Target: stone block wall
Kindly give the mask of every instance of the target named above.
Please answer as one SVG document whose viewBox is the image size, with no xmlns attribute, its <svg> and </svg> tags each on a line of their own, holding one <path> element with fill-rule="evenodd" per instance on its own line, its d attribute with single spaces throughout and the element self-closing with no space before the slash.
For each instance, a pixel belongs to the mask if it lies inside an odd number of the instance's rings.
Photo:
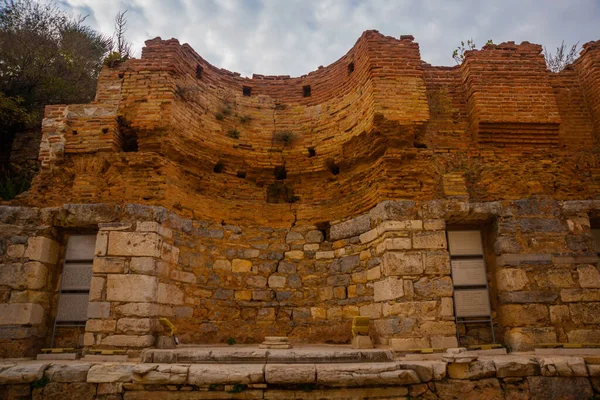
<svg viewBox="0 0 600 400">
<path fill-rule="evenodd" d="M 49 330 L 55 314 L 57 282 L 60 275 L 60 236 L 55 233 L 94 228 L 98 229 L 84 346 L 126 348 L 134 351 L 151 346 L 162 330 L 157 319 L 164 316 L 176 323 L 182 343 L 221 343 L 232 337 L 239 343 L 255 343 L 270 335 L 287 335 L 295 342 L 346 343 L 351 339 L 350 326 L 353 315 L 371 317 L 371 334 L 376 343 L 387 344 L 399 349 L 455 346 L 457 328 L 466 345 L 490 341 L 490 331 L 481 326 L 457 327 L 454 322 L 453 289 L 445 231 L 452 226 L 469 226 L 484 231 L 490 297 L 497 340 L 516 350 L 529 350 L 536 344 L 550 342 L 579 343 L 600 343 L 597 307 L 600 275 L 589 224 L 599 216 L 600 204 L 596 201 L 559 202 L 543 197 L 517 201 L 477 203 L 454 200 L 425 202 L 391 201 L 381 203 L 366 214 L 350 220 L 335 222 L 329 227 L 303 226 L 281 229 L 222 224 L 183 218 L 162 208 L 141 206 L 75 205 L 46 209 L 3 207 L 2 212 L 6 234 L 2 237 L 0 276 L 3 350 L 7 354 L 32 353 L 49 342 Z M 46 224 L 45 232 L 34 228 Z"/>
</svg>

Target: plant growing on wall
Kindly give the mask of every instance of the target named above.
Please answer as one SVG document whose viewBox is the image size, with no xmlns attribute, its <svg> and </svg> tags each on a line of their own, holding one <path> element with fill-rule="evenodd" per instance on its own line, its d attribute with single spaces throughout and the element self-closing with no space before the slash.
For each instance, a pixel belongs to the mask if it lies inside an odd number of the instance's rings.
<svg viewBox="0 0 600 400">
<path fill-rule="evenodd" d="M 461 41 L 459 46 L 453 51 L 452 56 L 456 63 L 460 65 L 464 60 L 464 56 L 466 51 L 475 50 L 477 47 L 472 37 L 465 42 Z M 490 38 L 485 45 L 489 45 L 493 44 L 493 42 Z"/>
<path fill-rule="evenodd" d="M 556 53 L 550 53 L 545 46 L 544 49 L 544 55 L 547 67 L 551 71 L 556 73 L 562 71 L 565 67 L 573 62 L 578 57 L 578 53 L 579 49 L 578 46 L 579 42 L 576 43 L 569 48 L 565 44 L 563 40 L 560 46 L 556 48 Z"/>
<path fill-rule="evenodd" d="M 284 131 L 278 131 L 274 132 L 273 137 L 273 142 L 282 145 L 285 147 L 289 146 L 294 142 L 296 138 L 296 134 L 294 132 L 286 130 L 282 130 Z"/>
</svg>

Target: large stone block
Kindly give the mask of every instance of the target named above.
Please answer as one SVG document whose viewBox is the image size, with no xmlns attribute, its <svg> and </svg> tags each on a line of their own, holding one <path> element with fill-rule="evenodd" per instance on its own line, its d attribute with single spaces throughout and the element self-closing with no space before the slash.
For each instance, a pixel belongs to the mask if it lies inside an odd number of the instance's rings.
<svg viewBox="0 0 600 400">
<path fill-rule="evenodd" d="M 584 266 L 579 266 L 577 269 L 579 279 L 579 283 L 582 288 L 600 288 L 600 273 L 595 265 L 586 265 Z"/>
<path fill-rule="evenodd" d="M 145 334 L 150 334 L 159 330 L 159 325 L 156 319 L 146 318 L 122 318 L 117 321 L 116 327 L 117 332 L 128 334 L 134 334 L 138 335 Z"/>
<path fill-rule="evenodd" d="M 526 273 L 523 269 L 515 268 L 505 268 L 501 269 L 498 269 L 496 273 L 497 285 L 499 291 L 517 291 L 522 289 L 526 287 L 529 281 Z"/>
<path fill-rule="evenodd" d="M 573 322 L 577 324 L 596 324 L 600 323 L 600 303 L 596 302 L 592 302 L 590 303 L 573 303 L 569 304 L 570 313 L 572 318 Z"/>
<path fill-rule="evenodd" d="M 162 240 L 158 234 L 153 232 L 129 232 L 111 231 L 109 235 L 108 250 L 107 254 L 111 256 L 138 256 L 161 257 Z"/>
<path fill-rule="evenodd" d="M 208 386 L 212 384 L 257 384 L 264 383 L 264 370 L 265 366 L 262 364 L 216 364 L 204 365 L 194 364 L 190 366 L 188 376 L 188 384 L 199 386 Z"/>
<path fill-rule="evenodd" d="M 397 299 L 404 296 L 403 280 L 395 277 L 389 277 L 385 279 L 374 283 L 374 301 L 377 302 Z"/>
<path fill-rule="evenodd" d="M 429 277 L 427 278 L 422 278 L 414 283 L 414 288 L 416 295 L 428 298 L 437 297 L 448 297 L 452 296 L 453 292 L 453 285 L 450 277 L 435 278 Z"/>
<path fill-rule="evenodd" d="M 370 219 L 368 215 L 362 215 L 362 216 L 334 225 L 330 226 L 330 237 L 332 241 L 333 241 L 350 237 L 357 236 L 370 230 Z"/>
<path fill-rule="evenodd" d="M 183 385 L 187 380 L 189 366 L 185 365 L 153 364 L 137 364 L 133 370 L 133 382 L 135 383 L 149 385 Z"/>
<path fill-rule="evenodd" d="M 450 266 L 450 260 L 448 252 L 444 251 L 429 251 L 424 254 L 424 271 L 426 274 L 445 275 L 450 275 L 451 271 Z"/>
<path fill-rule="evenodd" d="M 44 372 L 49 365 L 49 363 L 33 362 L 35 363 L 28 364 L 8 365 L 8 368 L 0 365 L 0 385 L 4 385 L 29 384 L 43 377 Z"/>
<path fill-rule="evenodd" d="M 27 258 L 34 261 L 38 261 L 51 264 L 55 264 L 58 260 L 59 244 L 55 241 L 45 237 L 37 236 L 28 238 L 27 246 L 24 255 Z"/>
<path fill-rule="evenodd" d="M 388 252 L 383 255 L 383 275 L 388 276 L 419 275 L 423 272 L 423 268 L 422 253 L 416 253 L 394 252 Z"/>
<path fill-rule="evenodd" d="M 87 382 L 92 383 L 101 383 L 124 382 L 132 382 L 132 371 L 135 365 L 129 364 L 119 364 L 107 363 L 105 364 L 97 364 L 92 366 L 89 370 L 87 376 Z"/>
<path fill-rule="evenodd" d="M 295 364 L 297 365 L 289 364 L 267 364 L 265 367 L 265 379 L 267 384 L 308 384 L 316 382 L 316 368 L 314 364 Z"/>
<path fill-rule="evenodd" d="M 23 289 L 35 290 L 45 288 L 47 281 L 47 269 L 45 265 L 39 262 L 34 261 L 23 264 L 5 264 L 0 266 L 0 286 L 8 286 L 14 289 Z"/>
<path fill-rule="evenodd" d="M 109 257 L 96 257 L 93 261 L 93 273 L 123 273 L 125 266 L 125 258 Z"/>
<path fill-rule="evenodd" d="M 537 328 L 515 328 L 507 330 L 504 335 L 504 343 L 513 351 L 528 351 L 533 349 L 536 344 L 545 343 L 555 343 L 557 340 L 557 335 L 555 329 L 551 327 L 543 327 Z"/>
<path fill-rule="evenodd" d="M 445 249 L 447 246 L 446 235 L 444 231 L 437 231 L 433 232 L 425 232 L 415 233 L 413 236 L 413 248 L 418 249 Z"/>
<path fill-rule="evenodd" d="M 163 304 L 180 305 L 184 303 L 184 295 L 183 291 L 176 286 L 177 285 L 160 283 L 158 286 L 158 292 L 157 301 Z"/>
<path fill-rule="evenodd" d="M 11 304 L 0 304 L 0 325 L 36 325 L 41 324 L 44 316 L 44 310 L 42 306 L 38 304 L 24 303 L 15 303 Z"/>
<path fill-rule="evenodd" d="M 317 364 L 317 383 L 321 385 L 336 387 L 367 386 L 401 386 L 420 383 L 420 379 L 415 371 L 402 369 L 395 363 L 350 363 L 346 364 Z"/>
<path fill-rule="evenodd" d="M 101 340 L 100 344 L 106 346 L 125 347 L 144 348 L 153 346 L 156 338 L 152 335 L 144 335 L 140 336 L 134 335 L 113 335 L 105 337 Z"/>
<path fill-rule="evenodd" d="M 547 306 L 540 304 L 509 304 L 500 306 L 500 313 L 502 324 L 505 326 L 529 326 L 527 325 L 542 326 L 547 325 L 549 321 L 549 311 Z"/>
<path fill-rule="evenodd" d="M 156 301 L 158 285 L 158 279 L 152 276 L 128 274 L 112 274 L 107 276 L 107 292 L 106 299 L 109 301 L 134 302 L 149 302 Z"/>
</svg>

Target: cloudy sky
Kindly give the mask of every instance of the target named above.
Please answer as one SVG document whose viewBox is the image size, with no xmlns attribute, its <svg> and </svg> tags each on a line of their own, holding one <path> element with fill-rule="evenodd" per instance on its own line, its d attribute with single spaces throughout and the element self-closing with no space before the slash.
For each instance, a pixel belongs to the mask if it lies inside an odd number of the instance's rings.
<svg viewBox="0 0 600 400">
<path fill-rule="evenodd" d="M 96 29 L 106 33 L 112 33 L 116 12 L 128 10 L 128 38 L 133 44 L 138 57 L 145 40 L 159 36 L 165 39 L 173 37 L 190 44 L 201 56 L 214 65 L 249 76 L 253 73 L 273 75 L 278 74 L 297 76 L 313 71 L 320 65 L 327 65 L 344 55 L 354 44 L 364 30 L 375 29 L 386 35 L 398 37 L 403 34 L 412 34 L 420 45 L 422 59 L 434 65 L 453 65 L 452 50 L 463 40 L 472 38 L 479 47 L 491 38 L 496 43 L 512 40 L 518 43 L 525 40 L 544 45 L 553 50 L 564 40 L 566 44 L 582 43 L 600 39 L 600 0 L 472 0 L 468 1 L 446 0 L 58 0 L 59 6 L 71 12 L 88 16 L 87 22 Z"/>
</svg>

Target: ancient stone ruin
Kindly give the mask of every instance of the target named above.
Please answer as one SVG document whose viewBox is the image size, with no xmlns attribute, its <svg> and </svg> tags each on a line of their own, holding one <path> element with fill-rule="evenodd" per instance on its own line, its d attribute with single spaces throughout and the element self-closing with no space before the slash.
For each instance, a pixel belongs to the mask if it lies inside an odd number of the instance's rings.
<svg viewBox="0 0 600 400">
<path fill-rule="evenodd" d="M 0 357 L 34 357 L 42 348 L 121 349 L 133 356 L 154 345 L 163 331 L 158 319 L 167 317 L 176 327 L 183 344 L 242 343 L 259 345 L 268 336 L 287 336 L 292 343 L 350 343 L 353 316 L 370 316 L 373 343 L 398 351 L 498 343 L 513 351 L 528 351 L 547 343 L 600 345 L 600 151 L 600 41 L 585 44 L 579 58 L 560 73 L 548 72 L 539 44 L 507 42 L 467 53 L 461 66 L 439 68 L 423 62 L 413 36 L 389 37 L 367 30 L 348 53 L 334 63 L 300 77 L 255 75 L 250 79 L 211 65 L 186 44 L 158 38 L 147 41 L 141 57 L 102 70 L 94 103 L 46 106 L 39 157 L 42 167 L 30 190 L 0 207 Z"/>
</svg>

